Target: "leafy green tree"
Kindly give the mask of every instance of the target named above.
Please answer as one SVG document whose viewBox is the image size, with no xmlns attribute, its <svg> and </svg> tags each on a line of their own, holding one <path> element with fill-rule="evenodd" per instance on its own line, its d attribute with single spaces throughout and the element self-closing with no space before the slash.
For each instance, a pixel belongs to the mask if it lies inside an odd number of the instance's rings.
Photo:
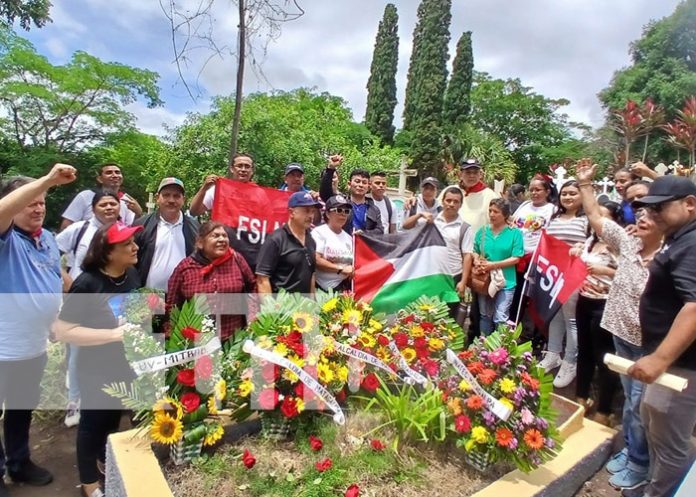
<svg viewBox="0 0 696 497">
<path fill-rule="evenodd" d="M 655 104 L 663 106 L 668 119 L 673 118 L 689 96 L 696 94 L 696 28 L 696 0 L 685 0 L 677 6 L 673 14 L 658 21 L 651 22 L 644 28 L 642 37 L 631 45 L 632 65 L 615 73 L 609 86 L 598 95 L 606 110 L 622 109 L 627 101 L 644 102 L 650 97 Z"/>
<path fill-rule="evenodd" d="M 443 116 L 445 125 L 456 127 L 462 125 L 466 121 L 471 110 L 471 89 L 472 85 L 474 64 L 471 37 L 471 32 L 464 32 L 458 41 L 456 54 L 453 63 L 453 68 L 445 96 Z"/>
<path fill-rule="evenodd" d="M 13 24 L 17 19 L 22 29 L 29 30 L 32 24 L 39 28 L 43 27 L 46 23 L 51 21 L 49 14 L 49 10 L 52 4 L 49 0 L 2 0 L 0 3 L 0 19 L 6 20 L 9 24 Z"/>
<path fill-rule="evenodd" d="M 367 85 L 367 107 L 365 117 L 365 124 L 370 131 L 381 139 L 382 143 L 393 144 L 395 128 L 393 124 L 395 106 L 397 102 L 396 93 L 396 77 L 398 62 L 398 16 L 396 7 L 392 4 L 387 4 L 379 26 L 374 49 L 369 79 Z"/>
<path fill-rule="evenodd" d="M 46 58 L 38 53 L 29 41 L 4 30 L 0 36 L 0 106 L 7 117 L 0 121 L 0 128 L 21 147 L 37 147 L 52 148 L 59 152 L 75 151 L 88 145 L 96 143 L 115 132 L 121 132 L 133 126 L 134 118 L 122 107 L 142 97 L 150 108 L 161 104 L 157 85 L 158 73 L 113 62 L 105 62 L 85 52 L 76 52 L 67 64 L 58 66 L 52 65 Z"/>
<path fill-rule="evenodd" d="M 397 170 L 400 163 L 400 151 L 388 146 L 381 147 L 377 138 L 363 125 L 354 122 L 351 112 L 344 100 L 326 93 L 316 93 L 306 89 L 297 89 L 289 92 L 259 93 L 245 97 L 241 117 L 239 150 L 253 155 L 256 167 L 254 180 L 264 186 L 278 186 L 283 180 L 284 166 L 291 161 L 304 164 L 306 184 L 317 189 L 320 175 L 330 154 L 341 153 L 345 158 L 345 171 L 355 168 Z M 224 174 L 227 169 L 227 156 L 229 148 L 229 124 L 234 111 L 234 97 L 219 97 L 213 100 L 212 110 L 206 114 L 191 114 L 185 123 L 169 133 L 171 147 L 161 160 L 159 167 L 161 171 L 175 171 L 187 184 L 197 188 L 207 173 Z"/>
<path fill-rule="evenodd" d="M 567 115 L 558 112 L 569 102 L 564 99 L 550 99 L 536 93 L 529 87 L 524 86 L 519 79 L 492 79 L 487 73 L 475 73 L 472 91 L 472 110 L 469 121 L 475 128 L 498 138 L 511 153 L 514 161 L 518 166 L 518 173 L 521 180 L 525 180 L 540 169 L 547 170 L 548 164 L 542 162 L 542 151 L 551 147 L 557 146 L 573 138 L 572 129 L 575 125 L 569 122 Z"/>
<path fill-rule="evenodd" d="M 448 44 L 450 37 L 449 27 L 451 19 L 451 0 L 423 0 L 418 9 L 418 21 L 414 31 L 413 48 L 408 73 L 404 114 L 404 129 L 412 133 L 410 156 L 413 164 L 420 169 L 422 174 L 438 174 L 442 165 L 442 125 L 443 97 L 447 87 Z"/>
</svg>

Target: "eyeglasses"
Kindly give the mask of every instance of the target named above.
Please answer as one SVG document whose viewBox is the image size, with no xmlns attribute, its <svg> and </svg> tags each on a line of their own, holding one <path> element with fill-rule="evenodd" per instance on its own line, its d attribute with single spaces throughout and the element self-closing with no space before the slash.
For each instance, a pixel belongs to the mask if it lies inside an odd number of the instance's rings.
<svg viewBox="0 0 696 497">
<path fill-rule="evenodd" d="M 339 214 L 345 214 L 347 215 L 351 213 L 352 209 L 350 208 L 333 208 L 329 209 L 329 212 L 335 212 Z"/>
<path fill-rule="evenodd" d="M 682 199 L 686 197 L 684 196 L 679 196 L 674 198 L 667 201 L 662 202 L 655 204 L 646 204 L 644 207 L 656 213 L 660 213 L 665 207 L 668 204 Z"/>
<path fill-rule="evenodd" d="M 232 166 L 236 169 L 245 170 L 251 170 L 253 169 L 253 165 L 244 163 L 240 163 L 239 164 L 235 164 Z"/>
</svg>

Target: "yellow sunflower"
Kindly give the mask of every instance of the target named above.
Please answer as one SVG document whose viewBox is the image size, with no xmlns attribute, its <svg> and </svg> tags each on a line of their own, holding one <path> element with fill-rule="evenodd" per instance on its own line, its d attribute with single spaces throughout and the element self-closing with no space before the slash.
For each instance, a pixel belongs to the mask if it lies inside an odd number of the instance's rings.
<svg viewBox="0 0 696 497">
<path fill-rule="evenodd" d="M 404 358 L 409 364 L 415 360 L 416 356 L 416 352 L 413 348 L 409 347 L 408 347 L 401 351 Z"/>
<path fill-rule="evenodd" d="M 344 324 L 349 324 L 358 325 L 362 322 L 363 316 L 362 312 L 356 309 L 348 309 L 343 312 L 342 316 L 342 320 Z"/>
<path fill-rule="evenodd" d="M 387 347 L 380 346 L 376 351 L 375 356 L 379 359 L 385 362 L 389 361 L 391 357 L 391 353 Z"/>
<path fill-rule="evenodd" d="M 218 403 L 215 398 L 215 396 L 210 396 L 207 402 L 207 406 L 209 414 L 212 415 L 217 415 L 218 413 Z"/>
<path fill-rule="evenodd" d="M 336 376 L 340 382 L 344 383 L 347 382 L 348 378 L 349 372 L 348 368 L 345 366 L 338 366 L 335 372 Z"/>
<path fill-rule="evenodd" d="M 305 333 L 312 330 L 314 326 L 315 322 L 313 316 L 305 312 L 298 312 L 294 313 L 292 317 L 295 329 L 301 333 Z"/>
<path fill-rule="evenodd" d="M 459 384 L 459 388 L 462 392 L 466 392 L 472 389 L 469 383 L 465 380 L 461 380 L 461 381 Z"/>
<path fill-rule="evenodd" d="M 517 388 L 516 384 L 512 379 L 508 378 L 503 378 L 505 379 L 500 380 L 500 389 L 503 393 L 508 394 L 513 393 L 516 389 Z"/>
<path fill-rule="evenodd" d="M 183 415 L 183 407 L 181 403 L 174 399 L 170 397 L 166 397 L 158 400 L 153 407 L 153 409 L 155 416 L 159 415 L 170 414 L 174 414 L 174 419 L 182 419 Z"/>
<path fill-rule="evenodd" d="M 334 297 L 329 300 L 323 304 L 322 309 L 322 311 L 328 313 L 334 311 L 336 308 L 338 303 L 338 299 Z"/>
<path fill-rule="evenodd" d="M 305 410 L 305 404 L 304 400 L 299 397 L 297 397 L 295 398 L 296 408 L 299 414 Z"/>
<path fill-rule="evenodd" d="M 181 420 L 173 418 L 167 414 L 156 415 L 151 425 L 150 434 L 153 440 L 156 442 L 169 445 L 177 442 L 183 437 L 183 424 Z"/>
<path fill-rule="evenodd" d="M 299 378 L 295 373 L 288 369 L 284 369 L 282 376 L 283 379 L 293 384 L 297 382 Z"/>
<path fill-rule="evenodd" d="M 214 391 L 216 400 L 221 401 L 225 399 L 227 394 L 227 385 L 225 380 L 224 379 L 220 379 L 216 384 L 214 388 Z"/>
<path fill-rule="evenodd" d="M 320 363 L 317 367 L 317 374 L 318 378 L 324 385 L 328 385 L 330 382 L 334 380 L 335 375 L 331 368 L 328 364 Z"/>
<path fill-rule="evenodd" d="M 383 328 L 382 324 L 378 321 L 374 319 L 370 319 L 369 324 L 373 329 L 377 331 L 381 331 Z"/>
<path fill-rule="evenodd" d="M 373 347 L 376 343 L 376 340 L 373 335 L 372 335 L 368 333 L 361 333 L 361 334 L 358 339 L 358 342 L 364 347 L 369 348 Z"/>
<path fill-rule="evenodd" d="M 429 349 L 432 351 L 438 351 L 444 349 L 445 345 L 445 342 L 441 339 L 434 337 L 433 337 L 428 340 Z"/>
<path fill-rule="evenodd" d="M 489 438 L 489 434 L 485 427 L 477 426 L 472 429 L 471 433 L 471 437 L 476 443 L 483 444 L 487 442 Z"/>
<path fill-rule="evenodd" d="M 212 430 L 208 430 L 203 442 L 204 446 L 211 446 L 221 439 L 224 433 L 224 430 L 222 426 L 217 423 Z"/>
<path fill-rule="evenodd" d="M 281 356 L 281 357 L 285 357 L 287 354 L 289 349 L 288 348 L 286 344 L 282 343 L 277 343 L 274 348 L 274 352 Z"/>
<path fill-rule="evenodd" d="M 414 325 L 416 326 L 412 326 L 412 327 L 409 334 L 414 338 L 418 338 L 426 336 L 425 335 L 425 330 L 419 325 Z"/>
<path fill-rule="evenodd" d="M 435 307 L 433 305 L 427 304 L 421 304 L 418 309 L 424 312 L 429 312 L 427 313 L 434 311 Z"/>
</svg>

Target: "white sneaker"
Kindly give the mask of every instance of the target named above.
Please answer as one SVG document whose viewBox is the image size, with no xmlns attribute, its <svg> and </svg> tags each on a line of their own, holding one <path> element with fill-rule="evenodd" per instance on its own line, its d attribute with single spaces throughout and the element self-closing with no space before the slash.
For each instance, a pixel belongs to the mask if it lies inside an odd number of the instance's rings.
<svg viewBox="0 0 696 497">
<path fill-rule="evenodd" d="M 546 372 L 550 371 L 561 366 L 562 361 L 560 356 L 558 353 L 545 351 L 544 353 L 544 357 L 539 364 Z"/>
<path fill-rule="evenodd" d="M 65 426 L 69 428 L 78 425 L 80 418 L 80 411 L 79 402 L 71 401 L 66 408 L 66 414 L 64 422 Z"/>
<path fill-rule="evenodd" d="M 575 363 L 570 363 L 564 360 L 553 382 L 554 387 L 558 388 L 562 388 L 566 387 L 573 381 L 576 376 L 577 364 Z"/>
</svg>

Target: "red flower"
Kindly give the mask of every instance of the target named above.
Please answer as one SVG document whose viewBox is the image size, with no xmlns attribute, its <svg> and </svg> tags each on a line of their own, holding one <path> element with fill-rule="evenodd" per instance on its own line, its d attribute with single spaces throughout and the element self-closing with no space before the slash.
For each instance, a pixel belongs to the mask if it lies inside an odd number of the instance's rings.
<svg viewBox="0 0 696 497">
<path fill-rule="evenodd" d="M 430 352 L 428 348 L 416 348 L 416 355 L 418 359 L 428 359 L 430 356 Z"/>
<path fill-rule="evenodd" d="M 379 380 L 374 373 L 369 373 L 364 379 L 361 386 L 370 393 L 374 393 L 378 389 L 380 385 Z"/>
<path fill-rule="evenodd" d="M 494 370 L 490 369 L 484 369 L 478 376 L 479 381 L 485 385 L 490 385 L 495 381 L 497 374 Z"/>
<path fill-rule="evenodd" d="M 190 340 L 195 341 L 199 335 L 200 331 L 192 327 L 186 327 L 181 330 L 181 332 L 182 336 L 187 339 Z"/>
<path fill-rule="evenodd" d="M 377 341 L 379 345 L 384 346 L 388 346 L 389 342 L 389 340 L 385 335 L 381 334 L 380 333 L 377 337 Z"/>
<path fill-rule="evenodd" d="M 438 375 L 439 373 L 439 364 L 435 361 L 427 359 L 429 360 L 423 360 L 423 368 L 427 375 L 434 377 Z"/>
<path fill-rule="evenodd" d="M 273 388 L 268 388 L 261 391 L 258 396 L 258 402 L 261 409 L 266 410 L 271 410 L 275 409 L 278 403 L 279 399 L 279 395 L 277 391 Z"/>
<path fill-rule="evenodd" d="M 460 415 L 455 418 L 455 430 L 459 433 L 468 433 L 471 428 L 471 422 L 469 417 L 465 415 Z"/>
<path fill-rule="evenodd" d="M 381 441 L 377 439 L 373 439 L 370 443 L 372 449 L 376 451 L 383 451 L 386 447 Z"/>
<path fill-rule="evenodd" d="M 309 442 L 310 446 L 313 451 L 320 451 L 323 447 L 323 443 L 321 439 L 310 434 L 309 438 Z"/>
<path fill-rule="evenodd" d="M 483 398 L 478 395 L 473 395 L 466 400 L 466 404 L 469 409 L 475 410 L 479 410 L 483 408 L 484 404 Z"/>
<path fill-rule="evenodd" d="M 185 386 L 191 387 L 195 386 L 195 373 L 193 369 L 182 369 L 177 374 L 177 382 Z"/>
<path fill-rule="evenodd" d="M 427 340 L 423 337 L 419 337 L 414 339 L 414 345 L 417 349 L 420 348 L 428 348 L 428 344 Z"/>
<path fill-rule="evenodd" d="M 316 463 L 315 462 L 315 467 L 319 472 L 323 472 L 331 468 L 332 466 L 332 460 L 329 458 L 327 458 L 323 460 Z"/>
<path fill-rule="evenodd" d="M 201 379 L 205 380 L 209 379 L 212 375 L 213 371 L 213 362 L 209 355 L 205 355 L 196 360 L 194 368 L 196 376 Z"/>
<path fill-rule="evenodd" d="M 427 333 L 432 332 L 435 328 L 435 326 L 430 322 L 423 322 L 422 324 L 421 322 L 421 326 Z"/>
<path fill-rule="evenodd" d="M 506 428 L 502 427 L 497 429 L 496 434 L 496 440 L 499 445 L 503 447 L 507 447 L 511 444 L 514 437 L 512 432 Z"/>
<path fill-rule="evenodd" d="M 296 399 L 286 396 L 283 400 L 281 406 L 281 410 L 282 414 L 288 418 L 292 418 L 299 415 L 297 408 Z"/>
<path fill-rule="evenodd" d="M 359 486 L 355 484 L 351 484 L 347 489 L 345 493 L 345 497 L 359 497 L 360 491 Z"/>
<path fill-rule="evenodd" d="M 271 363 L 265 363 L 262 368 L 262 374 L 263 378 L 266 383 L 274 383 L 278 377 L 279 371 L 279 367 Z"/>
<path fill-rule="evenodd" d="M 465 350 L 467 351 L 463 351 L 458 354 L 458 358 L 463 361 L 469 361 L 473 356 L 473 352 L 470 350 Z"/>
<path fill-rule="evenodd" d="M 341 402 L 345 400 L 347 395 L 346 392 L 345 388 L 343 389 L 342 389 L 337 393 L 335 394 L 335 398 L 337 402 Z"/>
<path fill-rule="evenodd" d="M 194 412 L 199 407 L 200 403 L 200 399 L 199 395 L 193 392 L 187 392 L 181 396 L 180 401 L 188 413 Z"/>
<path fill-rule="evenodd" d="M 414 322 L 415 318 L 416 317 L 412 314 L 410 314 L 402 319 L 403 323 L 408 324 Z"/>
<path fill-rule="evenodd" d="M 155 310 L 162 307 L 162 299 L 157 294 L 153 293 L 147 295 L 146 301 L 149 309 L 151 310 Z"/>
<path fill-rule="evenodd" d="M 408 343 L 409 339 L 408 335 L 402 332 L 397 332 L 393 337 L 395 344 L 400 348 L 408 346 Z"/>
<path fill-rule="evenodd" d="M 484 367 L 484 365 L 479 361 L 475 361 L 468 364 L 467 367 L 472 374 L 476 375 L 483 371 Z"/>
<path fill-rule="evenodd" d="M 249 469 L 253 468 L 256 462 L 256 458 L 252 455 L 248 449 L 245 449 L 243 454 L 242 457 L 242 461 L 246 468 Z"/>
</svg>

